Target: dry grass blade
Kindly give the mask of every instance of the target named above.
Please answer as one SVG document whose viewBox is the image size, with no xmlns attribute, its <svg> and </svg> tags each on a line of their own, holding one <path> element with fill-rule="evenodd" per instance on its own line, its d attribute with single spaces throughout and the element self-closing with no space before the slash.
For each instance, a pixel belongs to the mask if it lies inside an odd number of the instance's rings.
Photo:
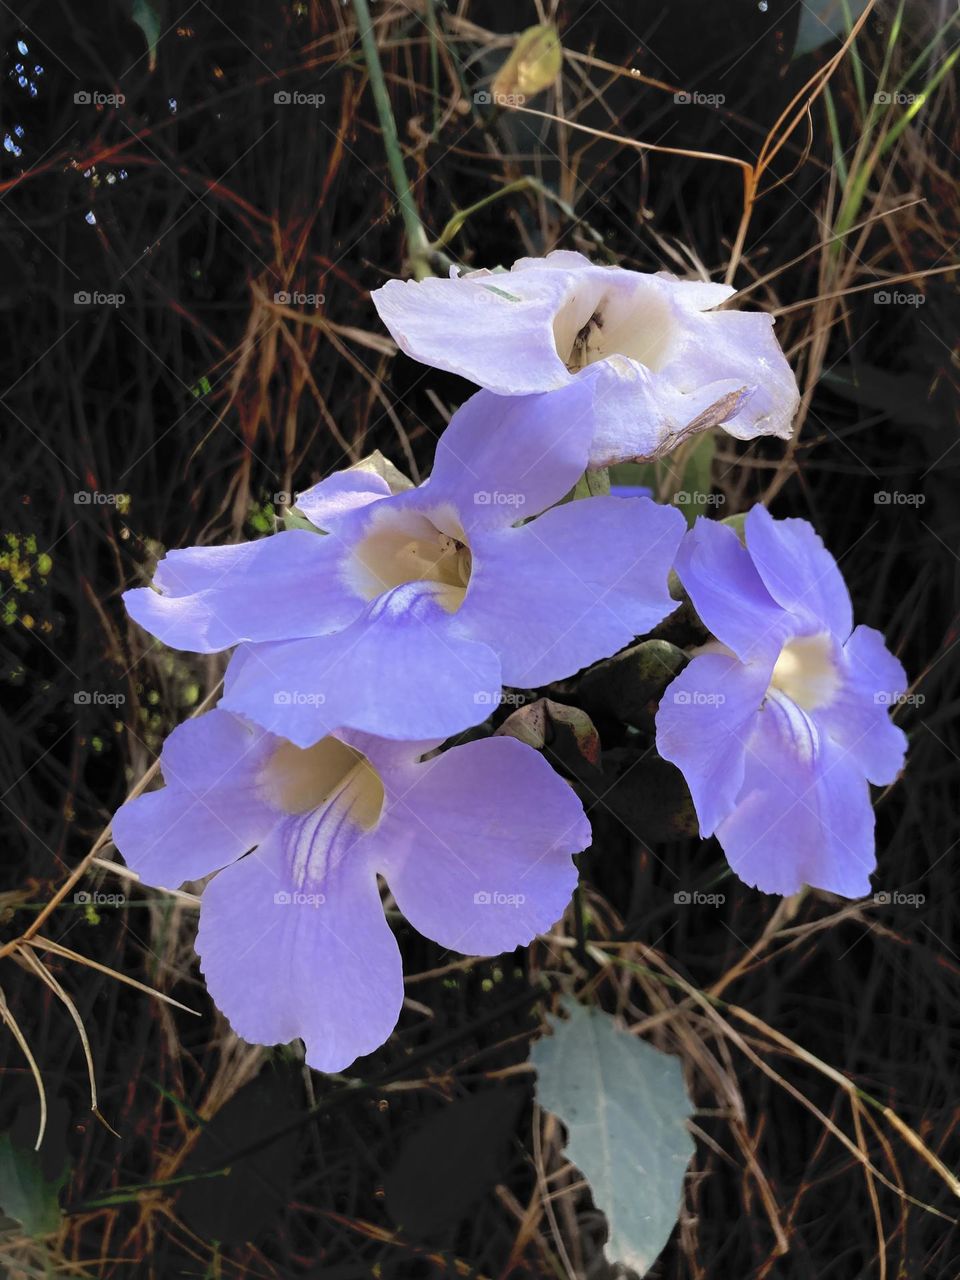
<svg viewBox="0 0 960 1280">
<path fill-rule="evenodd" d="M 36 1086 L 40 1107 L 38 1130 L 34 1149 L 39 1151 L 46 1128 L 47 1118 L 47 1105 L 46 1094 L 40 1070 L 28 1043 L 17 1021 L 10 1010 L 4 992 L 0 988 L 0 1017 L 9 1028 L 18 1045 L 26 1058 Z"/>
<path fill-rule="evenodd" d="M 22 939 L 22 945 L 40 949 L 73 961 L 80 965 L 93 970 L 155 998 L 173 1007 L 196 1016 L 200 1016 L 199 1012 L 163 993 L 129 976 L 71 950 L 55 941 L 37 936 Z"/>
<path fill-rule="evenodd" d="M 121 1137 L 105 1119 L 99 1109 L 98 1102 L 95 1069 L 92 1053 L 86 1029 L 74 1002 L 54 976 L 28 948 L 18 948 L 15 954 L 51 989 L 67 1010 L 76 1027 L 81 1043 L 87 1069 L 90 1092 L 90 1109 L 101 1124 L 116 1137 Z"/>
</svg>

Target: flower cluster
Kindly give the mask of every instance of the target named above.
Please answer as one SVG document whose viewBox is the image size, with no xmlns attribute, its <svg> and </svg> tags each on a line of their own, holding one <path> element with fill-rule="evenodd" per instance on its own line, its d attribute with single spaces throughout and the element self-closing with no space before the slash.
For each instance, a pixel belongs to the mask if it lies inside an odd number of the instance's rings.
<svg viewBox="0 0 960 1280">
<path fill-rule="evenodd" d="M 380 876 L 410 924 L 445 948 L 484 956 L 523 945 L 561 918 L 577 881 L 573 856 L 590 844 L 590 827 L 578 796 L 533 747 L 498 734 L 443 748 L 448 739 L 486 720 L 505 686 L 530 690 L 573 676 L 655 628 L 676 606 L 667 584 L 673 568 L 714 637 L 666 691 L 658 717 L 658 747 L 687 777 L 704 835 L 716 832 L 738 874 L 770 892 L 790 892 L 803 882 L 859 894 L 872 864 L 872 814 L 866 782 L 888 782 L 900 767 L 904 743 L 874 695 L 902 690 L 903 672 L 873 630 L 852 627 L 849 600 L 835 565 L 807 524 L 750 512 L 745 548 L 731 528 L 701 519 L 688 533 L 682 513 L 637 492 L 569 499 L 585 472 L 617 461 L 656 458 L 699 431 L 718 426 L 739 439 L 789 434 L 798 391 L 765 314 L 714 310 L 731 294 L 725 287 L 592 265 L 577 253 L 557 252 L 511 269 L 387 286 L 373 294 L 379 313 L 404 351 L 480 385 L 443 431 L 429 479 L 415 487 L 391 467 L 368 462 L 337 472 L 297 497 L 300 525 L 250 543 L 170 551 L 150 586 L 126 593 L 131 617 L 168 646 L 204 653 L 232 650 L 218 707 L 173 731 L 159 759 L 166 786 L 126 802 L 113 820 L 116 846 L 145 882 L 168 887 L 218 874 L 204 889 L 197 946 L 208 989 L 240 1035 L 263 1044 L 303 1038 L 311 1066 L 337 1071 L 387 1039 L 404 999 L 399 951 L 381 906 Z"/>
<path fill-rule="evenodd" d="M 853 626 L 851 600 L 837 565 L 809 523 L 797 519 L 775 520 L 759 505 L 745 516 L 745 546 L 729 526 L 699 518 L 681 545 L 675 568 L 699 616 L 713 636 L 665 692 L 657 717 L 657 750 L 685 773 L 704 837 L 716 833 L 734 871 L 745 881 L 771 893 L 791 894 L 807 884 L 853 898 L 867 893 L 875 864 L 873 811 L 867 783 L 892 783 L 902 765 L 906 743 L 903 732 L 891 723 L 888 711 L 907 686 L 903 669 L 874 628 Z"/>
</svg>

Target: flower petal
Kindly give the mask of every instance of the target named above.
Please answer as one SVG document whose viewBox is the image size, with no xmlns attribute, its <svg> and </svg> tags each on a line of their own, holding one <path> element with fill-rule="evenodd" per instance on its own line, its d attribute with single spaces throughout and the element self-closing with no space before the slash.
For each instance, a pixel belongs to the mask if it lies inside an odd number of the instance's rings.
<svg viewBox="0 0 960 1280">
<path fill-rule="evenodd" d="M 359 620 L 336 635 L 250 647 L 238 651 L 228 668 L 222 704 L 304 748 L 344 726 L 388 738 L 418 739 L 447 737 L 485 719 L 501 688 L 500 663 L 494 649 L 452 630 L 452 616 L 435 603 L 432 583 L 418 582 L 401 585 L 373 601 Z"/>
<path fill-rule="evenodd" d="M 364 602 L 350 591 L 339 575 L 345 547 L 339 540 L 304 530 L 288 530 L 253 542 L 211 547 L 197 547 L 170 551 L 157 567 L 153 588 L 141 588 L 125 592 L 124 600 L 131 617 L 152 634 L 171 647 L 205 653 L 219 651 L 244 641 L 260 641 L 320 634 L 347 624 L 360 613 Z"/>
<path fill-rule="evenodd" d="M 695 658 L 665 690 L 656 716 L 657 748 L 660 756 L 676 765 L 683 774 L 695 806 L 703 837 L 712 835 L 721 821 L 734 809 L 743 784 L 747 746 L 770 679 L 772 664 L 760 662 L 742 664 L 732 655 L 711 652 Z"/>
<path fill-rule="evenodd" d="M 808 627 L 830 631 L 842 644 L 850 636 L 853 626 L 852 607 L 848 590 L 835 560 L 811 525 L 803 519 L 774 519 L 764 507 L 758 504 L 747 515 L 745 523 L 746 544 L 752 561 L 770 596 L 780 605 L 803 620 Z"/>
<path fill-rule="evenodd" d="M 125 803 L 113 817 L 112 837 L 126 863 L 145 883 L 174 888 L 187 881 L 199 879 L 241 857 L 271 829 L 278 817 L 256 790 L 256 774 L 277 742 L 268 733 L 223 711 L 214 710 L 176 727 L 166 740 L 159 760 L 166 784 L 163 789 L 141 795 Z"/>
<path fill-rule="evenodd" d="M 596 468 L 627 459 L 658 457 L 690 433 L 716 424 L 743 441 L 766 433 L 788 438 L 799 402 L 797 383 L 773 332 L 773 318 L 762 312 L 710 311 L 733 295 L 729 286 L 592 264 L 582 254 L 558 250 L 542 258 L 520 258 L 508 273 L 476 272 L 420 282 L 392 282 L 372 294 L 380 316 L 402 348 L 417 360 L 459 374 L 500 396 L 561 391 L 583 377 L 583 366 L 607 366 L 606 398 L 597 405 L 597 430 L 590 464 Z"/>
<path fill-rule="evenodd" d="M 592 834 L 581 804 L 572 790 L 534 749 L 512 739 L 496 737 L 465 744 L 413 768 L 406 791 L 395 799 L 382 831 L 385 860 L 379 865 L 403 914 L 417 930 L 444 947 L 468 954 L 496 954 L 526 944 L 561 918 L 578 880 L 571 855 L 588 846 Z"/>
<path fill-rule="evenodd" d="M 774 333 L 774 318 L 765 313 L 728 310 L 699 315 L 685 325 L 687 341 L 677 352 L 674 363 L 662 373 L 680 391 L 732 383 L 751 388 L 751 394 L 733 416 L 723 421 L 723 430 L 740 440 L 751 440 L 761 435 L 772 435 L 789 440 L 800 397 L 796 380 Z"/>
<path fill-rule="evenodd" d="M 566 385 L 572 377 L 557 354 L 552 323 L 572 284 L 568 271 L 494 273 L 484 270 L 444 279 L 428 278 L 422 281 L 391 281 L 370 294 L 382 321 L 405 353 L 425 364 L 451 372 L 502 395 L 528 395 Z"/>
<path fill-rule="evenodd" d="M 334 473 L 302 493 L 296 495 L 295 507 L 317 528 L 328 530 L 343 516 L 391 495 L 391 489 L 386 479 L 372 470 L 364 468 L 348 468 Z"/>
<path fill-rule="evenodd" d="M 458 633 L 485 641 L 500 653 L 504 684 L 533 688 L 568 675 L 616 651 L 657 624 L 676 607 L 667 590 L 667 576 L 685 526 L 680 512 L 641 498 L 596 497 L 556 507 L 523 526 L 485 533 L 473 539 L 474 567 L 467 596 L 452 621 Z"/>
<path fill-rule="evenodd" d="M 708 428 L 722 425 L 725 429 L 757 388 L 741 379 L 716 381 L 682 392 L 638 362 L 619 355 L 613 355 L 577 374 L 577 381 L 596 369 L 595 429 L 590 456 L 590 468 L 606 467 L 625 461 L 654 459 L 670 451 L 683 439 Z M 570 393 L 568 389 L 552 393 L 559 403 Z"/>
<path fill-rule="evenodd" d="M 874 816 L 867 783 L 856 760 L 824 734 L 819 733 L 813 719 L 780 694 L 769 695 L 749 746 L 743 790 L 735 810 L 716 830 L 733 871 L 744 881 L 769 893 L 791 895 L 807 884 L 854 899 L 871 891 L 869 877 L 875 866 Z"/>
<path fill-rule="evenodd" d="M 885 785 L 894 780 L 902 768 L 907 742 L 905 733 L 890 720 L 889 711 L 907 687 L 907 677 L 900 662 L 890 653 L 880 632 L 862 625 L 855 628 L 843 649 L 843 677 L 836 699 L 816 712 L 817 721 L 838 745 L 849 752 L 871 783 Z"/>
<path fill-rule="evenodd" d="M 330 835 L 322 813 L 287 819 L 258 851 L 220 873 L 204 890 L 196 946 L 209 992 L 238 1035 L 254 1043 L 272 1044 L 304 1039 L 308 1064 L 320 1071 L 339 1071 L 382 1044 L 390 1035 L 400 1014 L 403 997 L 402 969 L 398 947 L 384 917 L 377 883 L 366 841 L 362 839 L 342 856 L 303 878 L 302 866 L 325 861 L 324 842 Z"/>
<path fill-rule="evenodd" d="M 559 501 L 573 488 L 587 466 L 594 424 L 594 401 L 597 378 L 593 375 L 575 380 L 558 400 L 548 395 L 507 397 L 480 390 L 456 412 L 439 440 L 432 475 L 422 491 L 424 501 L 450 502 L 457 511 L 465 529 L 509 524 L 532 516 Z"/>
<path fill-rule="evenodd" d="M 702 622 L 713 635 L 745 662 L 753 657 L 776 658 L 784 642 L 798 629 L 793 619 L 772 599 L 747 551 L 731 527 L 700 516 L 685 536 L 677 554 L 675 568 Z"/>
</svg>

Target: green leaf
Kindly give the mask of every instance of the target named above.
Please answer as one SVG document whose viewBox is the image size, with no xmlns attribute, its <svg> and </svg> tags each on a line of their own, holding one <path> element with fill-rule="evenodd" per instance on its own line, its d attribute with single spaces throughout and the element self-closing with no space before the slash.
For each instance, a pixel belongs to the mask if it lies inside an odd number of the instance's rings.
<svg viewBox="0 0 960 1280">
<path fill-rule="evenodd" d="M 589 710 L 594 709 L 621 722 L 651 728 L 660 698 L 665 688 L 679 673 L 688 660 L 680 648 L 664 639 L 649 639 L 629 648 L 612 658 L 596 664 L 581 678 L 580 693 Z"/>
<path fill-rule="evenodd" d="M 318 534 L 322 532 L 315 527 L 300 511 L 295 508 L 284 508 L 282 514 L 283 524 L 285 530 L 294 529 L 300 529 Z"/>
<path fill-rule="evenodd" d="M 156 8 L 147 0 L 131 0 L 130 16 L 132 21 L 139 27 L 145 37 L 148 54 L 148 66 L 151 73 L 155 70 L 157 63 L 157 47 L 161 32 L 161 20 Z"/>
<path fill-rule="evenodd" d="M 69 1167 L 65 1164 L 60 1174 L 53 1180 L 46 1178 L 40 1156 L 36 1151 L 15 1145 L 9 1134 L 1 1134 L 0 1139 L 0 1208 L 5 1214 L 19 1222 L 30 1236 L 37 1237 L 51 1234 L 59 1230 L 61 1217 L 58 1195 L 67 1179 Z"/>
<path fill-rule="evenodd" d="M 185 1181 L 178 1200 L 178 1214 L 191 1229 L 205 1239 L 232 1246 L 255 1240 L 281 1218 L 291 1192 L 301 1131 L 290 1131 L 247 1154 L 234 1159 L 236 1149 L 254 1145 L 304 1114 L 299 1071 L 286 1064 L 269 1066 L 228 1100 L 205 1124 L 183 1164 L 182 1172 L 193 1180 Z M 225 1176 L 217 1176 L 224 1165 L 229 1168 Z"/>
<path fill-rule="evenodd" d="M 696 835 L 699 829 L 697 817 L 682 773 L 671 763 L 651 754 L 638 757 L 635 751 L 615 749 L 604 760 L 603 807 L 623 823 L 634 836 L 650 846 Z"/>
<path fill-rule="evenodd" d="M 652 462 L 638 463 L 632 462 L 614 464 L 609 469 L 610 482 L 612 487 L 646 488 L 650 490 L 652 495 L 656 497 L 658 477 L 656 464 Z"/>
<path fill-rule="evenodd" d="M 529 28 L 520 35 L 512 52 L 498 73 L 491 87 L 491 92 L 494 102 L 504 105 L 522 105 L 526 100 L 535 96 L 555 82 L 562 69 L 563 51 L 557 31 L 550 23 Z"/>
<path fill-rule="evenodd" d="M 709 513 L 712 495 L 712 473 L 716 447 L 716 438 L 713 431 L 707 430 L 695 437 L 685 457 L 679 485 L 673 496 L 673 503 L 683 512 L 688 524 L 692 526 L 697 516 Z"/>
<path fill-rule="evenodd" d="M 592 470 L 586 470 L 577 483 L 573 492 L 573 499 L 578 500 L 584 498 L 599 496 L 609 496 L 611 484 L 609 470 L 605 468 L 599 468 Z"/>
<path fill-rule="evenodd" d="M 607 1258 L 645 1274 L 664 1247 L 677 1220 L 685 1171 L 695 1148 L 685 1123 L 693 1111 L 685 1089 L 680 1061 L 621 1029 L 610 1015 L 565 997 L 561 1003 L 568 1020 L 550 1019 L 554 1034 L 534 1044 L 530 1059 L 538 1074 L 537 1100 L 563 1123 L 568 1131 L 567 1155 L 590 1182 L 595 1204 L 608 1220 Z"/>
<path fill-rule="evenodd" d="M 803 0 L 793 56 L 795 58 L 814 51 L 833 39 L 844 39 L 866 6 L 867 0 Z"/>
<path fill-rule="evenodd" d="M 460 1222 L 490 1189 L 503 1179 L 520 1110 L 528 1098 L 526 1088 L 505 1088 L 501 1085 L 442 1105 L 404 1142 L 397 1160 L 384 1179 L 387 1208 L 397 1225 L 417 1239 L 433 1239 Z"/>
<path fill-rule="evenodd" d="M 378 448 L 345 470 L 369 472 L 375 474 L 386 481 L 393 495 L 414 488 L 413 481 L 397 468 Z"/>
<path fill-rule="evenodd" d="M 396 467 L 380 450 L 374 450 L 344 470 L 352 472 L 365 472 L 373 474 L 385 481 L 391 493 L 395 495 L 413 488 L 413 481 Z M 296 506 L 294 498 L 294 506 L 284 506 L 283 515 L 285 529 L 299 528 L 314 532 L 319 531 Z M 284 502 L 289 501 L 291 495 L 284 495 Z"/>
<path fill-rule="evenodd" d="M 745 542 L 745 523 L 747 512 L 741 512 L 725 518 L 720 522 L 733 528 L 741 542 Z"/>
<path fill-rule="evenodd" d="M 511 736 L 539 750 L 547 748 L 564 764 L 577 765 L 580 758 L 595 769 L 599 765 L 601 745 L 598 733 L 587 712 L 546 698 L 540 698 L 519 708 L 510 715 L 496 731 L 498 736 Z"/>
</svg>

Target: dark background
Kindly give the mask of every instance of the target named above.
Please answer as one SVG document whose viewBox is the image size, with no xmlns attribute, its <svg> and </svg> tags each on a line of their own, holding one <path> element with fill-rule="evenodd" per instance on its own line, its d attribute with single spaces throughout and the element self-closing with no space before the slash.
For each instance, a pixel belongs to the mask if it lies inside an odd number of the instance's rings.
<svg viewBox="0 0 960 1280">
<path fill-rule="evenodd" d="M 163 5 L 155 69 L 127 4 L 18 3 L 0 10 L 0 279 L 2 474 L 2 940 L 15 938 L 85 853 L 174 725 L 216 685 L 221 661 L 170 652 L 130 626 L 119 599 L 165 548 L 253 536 L 273 529 L 275 494 L 305 486 L 376 447 L 425 475 L 438 430 L 470 388 L 391 353 L 368 291 L 404 271 L 404 240 L 351 8 L 330 2 Z M 823 99 L 774 162 L 735 279 L 755 307 L 790 307 L 777 326 L 805 394 L 795 450 L 722 441 L 714 478 L 732 513 L 759 499 L 813 521 L 845 571 L 859 620 L 882 629 L 915 683 L 897 717 L 912 740 L 906 775 L 878 799 L 878 891 L 924 899 L 848 905 L 814 893 L 786 909 L 730 879 L 715 842 L 649 840 L 594 794 L 595 848 L 582 859 L 591 936 L 637 940 L 702 989 L 736 966 L 769 927 L 773 939 L 724 993 L 897 1111 L 948 1166 L 957 1167 L 958 937 L 953 880 L 958 780 L 956 303 L 954 276 L 936 272 L 957 258 L 956 88 L 946 76 L 910 128 L 875 161 L 857 220 L 876 218 L 865 231 L 824 249 L 864 124 L 857 80 L 871 101 L 895 14 L 881 5 L 831 84 L 836 146 Z M 78 1005 L 96 1063 L 101 1109 L 120 1139 L 91 1119 L 81 1042 L 63 1004 L 7 955 L 0 983 L 43 1071 L 51 1107 L 47 1171 L 68 1166 L 60 1234 L 42 1245 L 6 1238 L 7 1264 L 55 1261 L 76 1275 L 364 1276 L 564 1274 L 542 1204 L 520 1232 L 536 1183 L 530 1074 L 511 1074 L 564 982 L 634 1023 L 682 1000 L 655 964 L 645 978 L 611 974 L 548 947 L 460 967 L 397 920 L 412 999 L 390 1044 L 349 1072 L 363 1087 L 305 1074 L 290 1052 L 243 1049 L 215 1015 L 192 961 L 193 910 L 98 869 L 83 887 L 127 896 L 125 906 L 90 909 L 70 896 L 41 932 L 200 1010 L 195 1019 L 72 961 L 49 962 Z M 838 44 L 792 59 L 801 3 L 562 3 L 555 16 L 566 50 L 725 99 L 720 109 L 675 103 L 672 93 L 580 61 L 565 63 L 561 114 L 626 141 L 604 140 L 473 102 L 510 51 L 509 36 L 543 17 L 533 4 L 464 3 L 439 9 L 436 95 L 426 7 L 373 4 L 393 108 L 422 220 L 434 237 L 457 210 L 528 174 L 562 195 L 568 211 L 530 191 L 488 205 L 449 247 L 457 262 L 484 267 L 565 246 L 640 269 L 723 275 L 742 209 L 739 171 L 708 159 L 638 152 L 629 138 L 753 159 L 783 107 Z M 678 1231 L 651 1275 L 836 1278 L 879 1275 L 881 1239 L 891 1277 L 960 1274 L 954 1201 L 935 1172 L 888 1125 L 857 1119 L 831 1080 L 737 1025 L 772 1077 L 689 1007 L 657 1025 L 654 1041 L 687 1061 L 700 1138 Z M 602 1276 L 602 1225 L 575 1176 L 562 1176 L 554 1216 L 576 1271 Z M 957 41 L 946 5 L 909 2 L 891 60 L 901 74 L 928 45 L 927 79 Z M 0 1039 L 0 1126 L 22 1141 L 37 1117 L 33 1082 L 13 1038 Z M 231 1178 L 142 1190 L 202 1170 L 287 1124 L 291 1134 L 238 1158 Z M 903 273 L 923 304 L 876 304 L 870 282 Z M 677 889 L 722 887 L 723 907 L 677 907 Z M 829 1116 L 892 1184 L 870 1176 L 823 1125 Z M 791 1251 L 782 1257 L 760 1185 L 768 1187 Z M 325 95 L 318 108 L 275 103 L 279 90 Z M 277 308 L 277 292 L 323 295 L 323 304 Z M 80 93 L 123 94 L 121 105 L 75 102 Z M 562 1166 L 555 1136 L 546 1153 L 548 1172 Z M 558 111 L 554 89 L 532 105 Z"/>
</svg>

